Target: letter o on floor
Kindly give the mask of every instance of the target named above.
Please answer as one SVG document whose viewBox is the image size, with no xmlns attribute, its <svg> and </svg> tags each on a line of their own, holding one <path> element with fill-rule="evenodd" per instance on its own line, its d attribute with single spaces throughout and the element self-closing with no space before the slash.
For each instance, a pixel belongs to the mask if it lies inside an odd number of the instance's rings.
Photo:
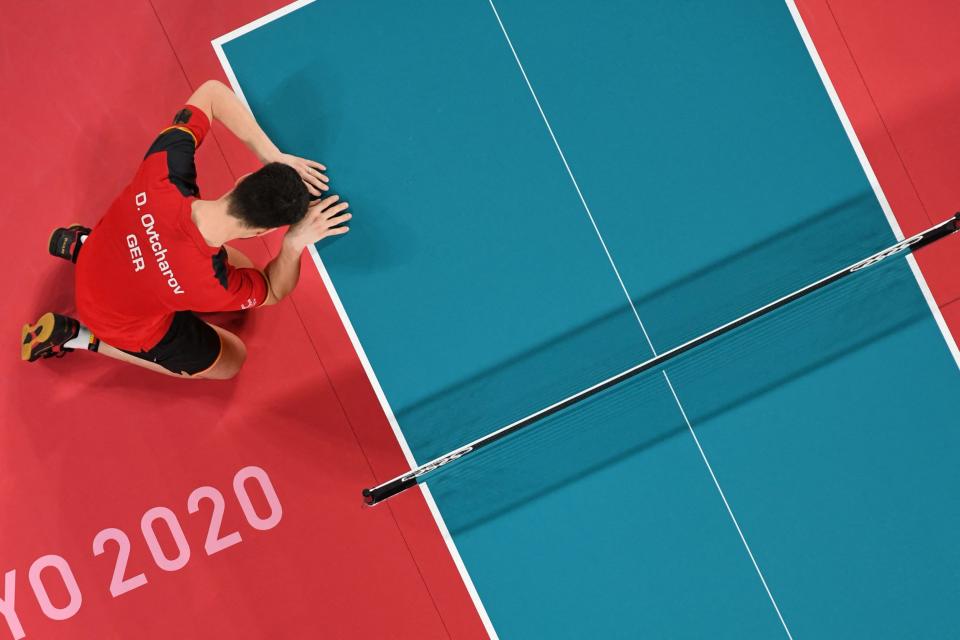
<svg viewBox="0 0 960 640">
<path fill-rule="evenodd" d="M 65 620 L 73 616 L 79 611 L 82 601 L 82 596 L 77 582 L 67 561 L 58 555 L 45 555 L 34 561 L 29 570 L 29 580 L 41 609 L 46 616 L 54 620 Z M 58 572 L 69 596 L 69 601 L 65 607 L 58 607 L 53 604 L 41 579 L 41 573 L 48 568 L 53 568 Z"/>
</svg>

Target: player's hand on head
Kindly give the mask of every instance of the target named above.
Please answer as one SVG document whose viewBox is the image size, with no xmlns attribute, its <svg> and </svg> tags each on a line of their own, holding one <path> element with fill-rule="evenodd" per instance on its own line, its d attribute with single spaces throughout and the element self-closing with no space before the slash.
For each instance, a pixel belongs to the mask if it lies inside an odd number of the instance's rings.
<svg viewBox="0 0 960 640">
<path fill-rule="evenodd" d="M 295 169 L 301 177 L 311 195 L 318 196 L 323 191 L 327 191 L 329 188 L 328 184 L 329 180 L 325 174 L 326 168 L 323 164 L 296 156 L 289 154 L 281 153 L 269 160 L 282 163 Z"/>
<path fill-rule="evenodd" d="M 333 195 L 328 197 L 313 201 L 310 205 L 304 219 L 289 228 L 286 238 L 304 247 L 327 237 L 341 235 L 348 232 L 349 228 L 344 224 L 353 217 L 347 210 L 350 205 L 346 202 L 340 202 L 339 196 Z"/>
</svg>

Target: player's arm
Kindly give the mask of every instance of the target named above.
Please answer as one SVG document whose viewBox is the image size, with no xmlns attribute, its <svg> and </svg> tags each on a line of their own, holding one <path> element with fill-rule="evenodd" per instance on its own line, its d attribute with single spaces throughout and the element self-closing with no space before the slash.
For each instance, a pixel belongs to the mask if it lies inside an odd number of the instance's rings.
<svg viewBox="0 0 960 640">
<path fill-rule="evenodd" d="M 252 114 L 229 87 L 216 80 L 209 80 L 200 85 L 188 100 L 188 104 L 202 110 L 210 120 L 218 120 L 239 139 L 264 163 L 279 162 L 286 164 L 296 169 L 312 194 L 316 195 L 328 189 L 327 184 L 328 180 L 324 173 L 326 167 L 320 163 L 281 152 L 257 123 Z"/>
<path fill-rule="evenodd" d="M 268 287 L 268 293 L 264 305 L 275 304 L 291 293 L 297 284 L 300 273 L 301 254 L 306 247 L 330 236 L 340 235 L 348 231 L 348 227 L 342 225 L 353 217 L 347 211 L 348 202 L 338 202 L 339 197 L 334 195 L 311 203 L 309 210 L 303 220 L 288 229 L 283 239 L 281 251 L 267 266 L 264 271 Z"/>
</svg>

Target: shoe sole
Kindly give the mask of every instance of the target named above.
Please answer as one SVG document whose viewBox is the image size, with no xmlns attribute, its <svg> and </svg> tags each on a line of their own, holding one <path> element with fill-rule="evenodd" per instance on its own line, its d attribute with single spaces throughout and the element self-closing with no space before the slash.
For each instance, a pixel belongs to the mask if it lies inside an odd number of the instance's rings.
<svg viewBox="0 0 960 640">
<path fill-rule="evenodd" d="M 36 323 L 32 325 L 28 324 L 23 326 L 21 340 L 22 340 L 21 357 L 22 361 L 31 361 L 32 350 L 35 345 L 49 339 L 52 335 L 55 324 L 55 317 L 52 312 L 48 312 L 39 318 Z"/>
</svg>

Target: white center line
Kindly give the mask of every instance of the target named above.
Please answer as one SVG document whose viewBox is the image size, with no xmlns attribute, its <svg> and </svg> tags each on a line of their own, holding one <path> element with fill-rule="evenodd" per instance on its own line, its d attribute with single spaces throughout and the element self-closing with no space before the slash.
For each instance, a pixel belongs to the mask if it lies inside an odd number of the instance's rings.
<svg viewBox="0 0 960 640">
<path fill-rule="evenodd" d="M 515 48 L 493 0 L 488 0 L 490 5 L 518 67 L 585 211 L 603 248 L 611 267 L 630 306 L 647 343 L 656 357 L 657 351 L 641 319 L 627 287 L 614 260 L 578 183 Z M 785 620 L 735 516 L 707 457 L 667 374 L 666 370 L 662 370 L 667 385 L 685 421 L 716 488 L 737 531 L 750 560 L 789 639 L 793 639 Z"/>
</svg>

